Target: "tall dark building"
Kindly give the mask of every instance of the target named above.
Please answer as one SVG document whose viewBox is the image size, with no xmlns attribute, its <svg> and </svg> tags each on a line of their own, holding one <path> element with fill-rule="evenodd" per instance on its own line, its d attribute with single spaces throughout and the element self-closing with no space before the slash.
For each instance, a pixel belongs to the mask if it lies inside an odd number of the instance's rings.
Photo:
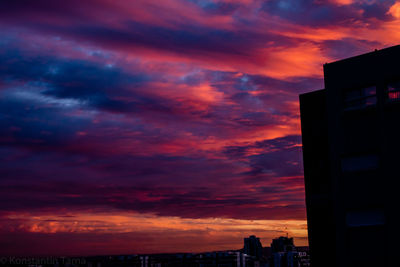
<svg viewBox="0 0 400 267">
<path fill-rule="evenodd" d="M 400 45 L 385 49 L 331 63 L 324 65 L 325 89 L 300 95 L 300 102 L 305 182 L 308 226 L 311 260 L 312 267 L 325 267 L 332 266 L 339 267 L 400 266 L 397 251 L 399 236 L 397 229 L 400 225 L 397 214 L 399 209 L 400 143 L 397 139 L 400 135 Z"/>
<path fill-rule="evenodd" d="M 260 239 L 253 235 L 252 235 L 247 238 L 244 238 L 244 247 L 243 252 L 248 255 L 254 256 L 258 259 L 260 259 L 262 256 L 263 250 L 262 245 L 260 241 Z"/>
</svg>

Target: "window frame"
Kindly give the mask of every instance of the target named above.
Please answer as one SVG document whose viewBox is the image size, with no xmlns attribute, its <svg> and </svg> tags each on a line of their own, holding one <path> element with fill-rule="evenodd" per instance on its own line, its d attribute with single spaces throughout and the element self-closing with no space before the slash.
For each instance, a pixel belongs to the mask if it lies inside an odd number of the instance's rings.
<svg viewBox="0 0 400 267">
<path fill-rule="evenodd" d="M 400 102 L 400 81 L 390 81 L 392 82 L 388 82 L 385 87 L 385 101 L 389 103 Z M 397 95 L 396 97 L 391 98 L 389 94 L 393 93 Z M 390 90 L 390 88 L 393 88 L 393 90 Z M 393 85 L 394 84 L 395 84 L 397 85 Z M 397 89 L 396 87 L 397 86 Z"/>
<path fill-rule="evenodd" d="M 374 107 L 376 106 L 378 102 L 377 89 L 377 85 L 372 85 L 368 86 L 363 86 L 344 90 L 343 95 L 343 107 L 344 111 L 346 111 L 361 110 L 367 108 Z M 352 96 L 348 95 L 352 93 L 358 93 L 358 95 Z M 372 94 L 368 91 L 372 89 L 373 87 L 374 93 Z M 369 102 L 370 98 L 375 100 L 370 103 Z"/>
<path fill-rule="evenodd" d="M 380 167 L 381 162 L 380 161 L 380 157 L 378 153 L 370 152 L 371 153 L 354 154 L 342 155 L 340 158 L 340 167 L 341 173 L 349 173 L 362 172 L 375 171 L 379 169 Z M 365 163 L 375 163 L 372 165 L 365 165 Z M 353 164 L 354 168 L 344 167 L 345 166 L 351 166 Z M 368 166 L 364 168 L 362 168 L 356 166 Z M 375 162 L 371 161 L 371 159 L 377 160 Z"/>
<path fill-rule="evenodd" d="M 384 210 L 379 208 L 377 209 L 353 210 L 350 210 L 346 212 L 345 221 L 346 219 L 346 226 L 351 228 L 364 227 L 375 227 L 384 226 L 386 223 L 386 216 Z"/>
</svg>

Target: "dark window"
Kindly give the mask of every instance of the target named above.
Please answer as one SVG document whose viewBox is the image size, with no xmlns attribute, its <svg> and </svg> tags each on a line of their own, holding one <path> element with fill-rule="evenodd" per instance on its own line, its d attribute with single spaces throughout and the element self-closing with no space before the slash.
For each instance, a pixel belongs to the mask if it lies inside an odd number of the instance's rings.
<svg viewBox="0 0 400 267">
<path fill-rule="evenodd" d="M 378 156 L 374 154 L 369 154 L 371 155 L 366 155 L 347 157 L 343 157 L 341 161 L 341 165 L 343 173 L 344 172 L 349 172 L 364 171 L 373 170 L 377 169 L 379 165 Z"/>
<path fill-rule="evenodd" d="M 388 84 L 387 91 L 387 100 L 390 101 L 399 101 L 400 99 L 400 82 L 395 82 L 397 83 L 392 83 Z"/>
<path fill-rule="evenodd" d="M 369 106 L 373 106 L 377 104 L 376 87 L 374 86 L 370 87 L 368 87 L 350 90 L 346 91 L 344 97 L 344 109 L 347 110 L 361 109 Z"/>
<path fill-rule="evenodd" d="M 371 226 L 384 225 L 385 223 L 385 218 L 384 214 L 382 210 L 369 210 L 367 211 L 356 211 L 348 212 L 346 215 L 346 223 L 348 227 L 354 227 Z"/>
</svg>

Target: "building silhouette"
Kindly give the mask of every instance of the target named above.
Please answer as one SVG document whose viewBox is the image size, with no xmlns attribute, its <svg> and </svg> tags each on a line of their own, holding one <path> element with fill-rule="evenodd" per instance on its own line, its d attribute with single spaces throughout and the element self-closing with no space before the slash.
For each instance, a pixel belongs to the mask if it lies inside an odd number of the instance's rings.
<svg viewBox="0 0 400 267">
<path fill-rule="evenodd" d="M 271 245 L 271 246 L 272 253 L 281 252 L 295 251 L 295 247 L 294 243 L 293 238 L 283 237 L 278 237 L 280 238 L 273 239 Z"/>
<path fill-rule="evenodd" d="M 48 265 L 46 266 L 63 267 L 61 266 L 70 267 L 77 266 L 100 267 L 113 267 L 117 266 L 134 267 L 263 267 L 266 265 L 260 265 L 260 262 L 253 256 L 248 255 L 238 251 L 213 251 L 215 252 L 193 253 L 183 253 L 161 254 L 137 255 L 121 255 L 99 256 L 94 256 L 82 258 L 82 262 L 76 265 L 70 264 L 62 265 L 64 264 L 58 264 Z M 26 266 L 34 266 L 32 265 L 19 265 L 23 267 Z M 57 261 L 62 263 L 62 259 Z"/>
<path fill-rule="evenodd" d="M 248 255 L 254 256 L 258 259 L 260 259 L 261 258 L 263 254 L 263 250 L 262 245 L 260 241 L 260 239 L 253 235 L 252 235 L 247 238 L 244 238 L 244 245 L 243 252 Z"/>
<path fill-rule="evenodd" d="M 308 251 L 303 248 L 301 249 L 296 248 L 294 244 L 293 238 L 285 237 L 278 237 L 280 238 L 273 239 L 271 245 L 271 255 L 269 259 L 269 267 L 308 267 L 309 265 Z"/>
<path fill-rule="evenodd" d="M 400 224 L 397 214 L 399 209 L 398 186 L 400 175 L 400 143 L 398 139 L 400 135 L 400 45 L 324 65 L 325 89 L 300 95 L 300 103 L 303 149 L 305 183 L 311 266 L 316 267 L 400 266 L 396 251 L 399 238 L 397 228 Z"/>
</svg>

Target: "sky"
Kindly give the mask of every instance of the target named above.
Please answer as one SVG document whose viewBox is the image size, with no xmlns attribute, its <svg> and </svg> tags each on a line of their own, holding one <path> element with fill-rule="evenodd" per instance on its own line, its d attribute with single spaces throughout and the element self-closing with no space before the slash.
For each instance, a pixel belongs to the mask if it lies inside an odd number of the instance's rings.
<svg viewBox="0 0 400 267">
<path fill-rule="evenodd" d="M 288 234 L 293 237 L 296 245 L 307 245 L 307 226 L 305 209 L 298 94 L 323 88 L 323 64 L 400 43 L 400 3 L 395 1 L 363 0 L 133 0 L 89 0 L 81 1 L 22 0 L 0 2 L 0 255 L 80 255 L 210 251 L 242 248 L 244 237 L 255 233 L 267 247 L 273 238 Z"/>
</svg>

